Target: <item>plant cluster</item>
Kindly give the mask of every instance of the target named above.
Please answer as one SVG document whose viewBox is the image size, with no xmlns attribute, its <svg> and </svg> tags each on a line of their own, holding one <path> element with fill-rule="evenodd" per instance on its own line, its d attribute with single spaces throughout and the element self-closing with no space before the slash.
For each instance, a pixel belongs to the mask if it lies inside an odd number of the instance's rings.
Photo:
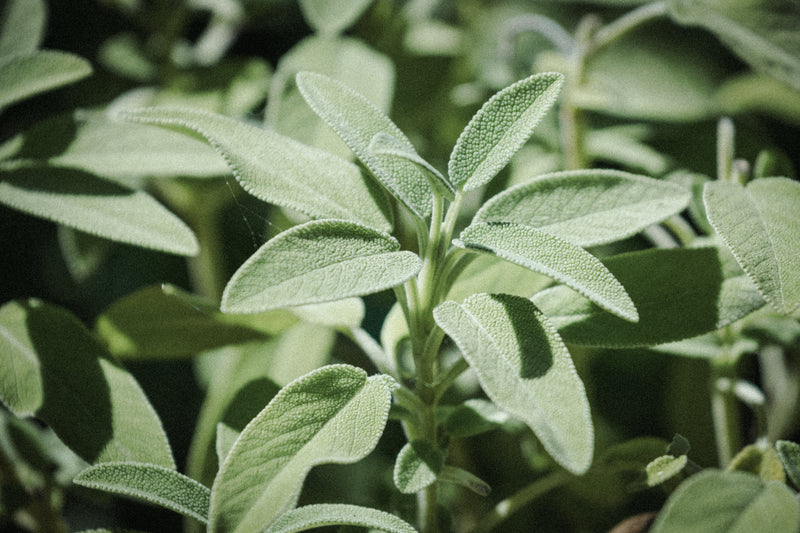
<svg viewBox="0 0 800 533">
<path fill-rule="evenodd" d="M 30 223 L 33 249 L 8 263 L 10 297 L 0 302 L 0 524 L 35 531 L 159 529 L 243 533 L 365 528 L 393 533 L 542 530 L 687 532 L 800 531 L 800 451 L 797 409 L 800 393 L 800 188 L 795 173 L 800 114 L 800 6 L 779 0 L 621 1 L 518 3 L 362 0 L 108 1 L 87 10 L 130 26 L 98 32 L 91 62 L 72 52 L 42 48 L 48 11 L 44 0 L 7 0 L 0 23 L 0 107 L 6 117 L 0 145 L 0 203 L 4 236 Z M 271 63 L 247 50 L 258 32 L 272 32 Z M 51 3 L 50 25 L 81 9 Z M 127 509 L 145 517 L 113 517 Z"/>
</svg>

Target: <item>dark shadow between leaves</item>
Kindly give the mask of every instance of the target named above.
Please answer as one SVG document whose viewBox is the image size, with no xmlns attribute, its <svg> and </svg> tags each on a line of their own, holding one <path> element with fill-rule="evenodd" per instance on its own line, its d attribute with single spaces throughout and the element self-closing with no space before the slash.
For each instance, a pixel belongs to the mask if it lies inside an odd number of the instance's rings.
<svg viewBox="0 0 800 533">
<path fill-rule="evenodd" d="M 520 377 L 524 379 L 532 379 L 541 377 L 547 374 L 553 364 L 554 358 L 551 346 L 546 332 L 543 325 L 536 317 L 533 305 L 526 298 L 504 294 L 491 294 L 492 299 L 499 303 L 505 308 L 507 317 L 512 327 L 517 342 L 520 347 L 521 360 Z"/>
<path fill-rule="evenodd" d="M 239 390 L 226 409 L 224 414 L 222 420 L 226 425 L 238 431 L 242 431 L 247 424 L 264 409 L 269 402 L 281 388 L 278 385 L 266 377 L 262 377 L 249 382 Z"/>
<path fill-rule="evenodd" d="M 134 195 L 135 191 L 110 181 L 99 178 L 88 172 L 73 169 L 54 167 L 30 167 L 4 171 L 2 180 L 17 189 L 33 193 L 76 196 L 111 197 L 120 197 Z"/>
</svg>

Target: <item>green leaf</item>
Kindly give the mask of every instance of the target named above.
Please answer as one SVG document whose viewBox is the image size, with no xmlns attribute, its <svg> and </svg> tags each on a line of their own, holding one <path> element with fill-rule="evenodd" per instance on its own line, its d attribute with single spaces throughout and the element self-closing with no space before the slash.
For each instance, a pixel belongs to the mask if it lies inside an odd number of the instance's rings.
<svg viewBox="0 0 800 533">
<path fill-rule="evenodd" d="M 227 285 L 222 298 L 222 308 L 224 312 L 240 313 L 257 312 L 269 309 L 330 301 L 377 292 L 400 284 L 414 276 L 422 266 L 418 255 L 408 251 L 399 251 L 400 244 L 389 235 L 352 222 L 322 220 L 309 222 L 287 230 L 266 243 L 238 269 Z"/>
<path fill-rule="evenodd" d="M 498 408 L 491 402 L 475 398 L 467 400 L 450 411 L 442 426 L 448 435 L 459 438 L 469 437 L 490 431 L 506 423 L 509 419 L 508 414 Z"/>
<path fill-rule="evenodd" d="M 730 77 L 719 87 L 716 96 L 723 115 L 736 115 L 758 113 L 770 115 L 784 121 L 800 125 L 800 91 L 785 83 L 767 75 L 748 71 L 739 75 Z M 754 172 L 755 177 L 774 176 L 787 176 L 783 173 L 771 174 L 760 174 Z"/>
<path fill-rule="evenodd" d="M 663 455 L 653 460 L 646 466 L 645 471 L 647 478 L 647 486 L 652 487 L 659 485 L 681 473 L 688 462 L 687 455 L 681 455 L 677 457 L 670 455 Z"/>
<path fill-rule="evenodd" d="M 369 146 L 369 150 L 376 156 L 387 155 L 398 157 L 404 159 L 413 163 L 422 169 L 426 175 L 432 188 L 440 195 L 451 200 L 454 198 L 454 189 L 447 179 L 434 167 L 415 152 L 409 149 L 403 142 L 387 133 L 381 132 L 374 136 Z"/>
<path fill-rule="evenodd" d="M 199 252 L 199 244 L 194 234 L 188 226 L 144 191 L 136 191 L 77 170 L 41 167 L 2 170 L 0 185 L 0 202 L 15 209 L 109 239 L 179 255 L 194 256 Z"/>
<path fill-rule="evenodd" d="M 533 301 L 550 319 L 568 344 L 620 347 L 648 346 L 694 337 L 723 327 L 762 307 L 765 302 L 753 284 L 740 272 L 726 272 L 719 248 L 709 247 L 694 249 L 656 249 L 627 253 L 604 260 L 605 267 L 624 285 L 639 312 L 639 322 L 634 324 L 607 313 L 567 287 L 561 286 L 546 289 L 533 297 Z"/>
<path fill-rule="evenodd" d="M 74 480 L 76 484 L 95 489 L 141 499 L 161 506 L 205 523 L 207 520 L 210 491 L 207 487 L 174 470 L 151 464 L 128 462 L 110 462 L 92 466 L 80 473 Z"/>
<path fill-rule="evenodd" d="M 95 324 L 95 331 L 105 341 L 108 348 L 116 357 L 141 359 L 190 356 L 211 348 L 265 338 L 265 333 L 234 323 L 225 323 L 225 316 L 218 312 L 216 305 L 184 292 L 176 287 L 165 284 L 142 289 L 116 302 L 99 315 Z"/>
<path fill-rule="evenodd" d="M 506 260 L 551 277 L 573 288 L 606 310 L 630 321 L 638 321 L 637 309 L 624 288 L 599 260 L 578 246 L 538 229 L 517 224 L 497 223 L 491 224 L 479 223 L 468 227 L 461 234 L 456 244 L 465 248 L 492 253 Z"/>
<path fill-rule="evenodd" d="M 393 475 L 395 485 L 403 494 L 411 494 L 421 491 L 436 481 L 439 473 L 444 465 L 444 454 L 433 446 L 430 442 L 422 440 L 415 440 L 403 446 L 396 459 Z"/>
<path fill-rule="evenodd" d="M 46 22 L 46 7 L 43 0 L 9 0 L 4 7 L 0 21 L 0 58 L 15 55 L 28 54 L 36 51 L 39 46 L 43 36 Z"/>
<path fill-rule="evenodd" d="M 434 309 L 435 322 L 455 341 L 470 366 L 474 369 L 485 392 L 499 407 L 525 422 L 534 432 L 547 450 L 557 462 L 573 473 L 580 474 L 589 469 L 593 452 L 593 427 L 583 384 L 577 374 L 567 349 L 555 329 L 541 312 L 528 299 L 507 295 L 477 294 L 467 299 L 462 305 L 448 300 Z"/>
<path fill-rule="evenodd" d="M 0 109 L 31 96 L 75 82 L 91 74 L 92 70 L 91 65 L 84 59 L 69 53 L 53 51 L 38 51 L 32 53 L 0 58 Z"/>
<path fill-rule="evenodd" d="M 343 140 L 358 158 L 387 189 L 414 213 L 422 219 L 430 213 L 432 205 L 432 192 L 424 173 L 412 162 L 392 156 L 380 156 L 372 153 L 369 147 L 375 135 L 384 132 L 399 140 L 410 152 L 416 151 L 403 133 L 388 117 L 366 98 L 340 82 L 326 76 L 310 72 L 302 72 L 297 75 L 296 80 L 299 90 L 309 105 Z"/>
<path fill-rule="evenodd" d="M 227 117 L 200 111 L 172 108 L 150 108 L 124 112 L 124 117 L 135 121 L 175 128 L 186 128 L 203 136 L 224 157 L 237 179 L 249 193 L 267 202 L 297 210 L 315 218 L 335 218 L 355 221 L 384 230 L 391 230 L 390 210 L 382 192 L 361 174 L 358 167 L 333 155 L 299 143 L 276 133 Z"/>
<path fill-rule="evenodd" d="M 712 32 L 738 55 L 756 69 L 779 79 L 800 90 L 800 36 L 796 30 L 800 25 L 800 5 L 790 0 L 768 0 L 755 2 L 747 0 L 670 0 L 668 4 L 671 17 L 682 24 L 702 27 Z"/>
<path fill-rule="evenodd" d="M 382 433 L 388 416 L 393 380 L 387 376 L 367 376 L 363 370 L 346 365 L 330 365 L 317 370 L 287 385 L 244 430 L 227 457 L 213 485 L 209 516 L 209 532 L 250 531 L 266 527 L 296 504 L 303 480 L 313 466 L 324 463 L 353 463 L 364 457 L 373 449 Z"/>
<path fill-rule="evenodd" d="M 626 238 L 680 211 L 687 206 L 691 196 L 686 188 L 670 183 L 614 170 L 581 170 L 548 174 L 506 190 L 491 199 L 481 207 L 472 222 L 509 222 L 533 227 L 561 238 L 579 246 L 593 246 Z"/>
<path fill-rule="evenodd" d="M 787 178 L 764 178 L 751 181 L 746 188 L 734 183 L 714 182 L 706 184 L 704 191 L 704 201 L 709 221 L 731 250 L 742 268 L 759 289 L 766 300 L 781 313 L 788 314 L 800 305 L 800 241 L 796 238 L 800 230 L 797 215 L 800 211 L 800 184 Z"/>
<path fill-rule="evenodd" d="M 445 465 L 439 474 L 438 479 L 441 482 L 454 484 L 458 486 L 463 487 L 481 496 L 488 496 L 491 492 L 491 488 L 487 483 L 471 473 L 463 469 L 449 465 Z"/>
<path fill-rule="evenodd" d="M 764 481 L 777 481 L 781 483 L 786 483 L 786 475 L 779 456 L 775 448 L 756 444 L 750 444 L 741 449 L 732 459 L 727 469 L 732 470 L 752 473 L 757 475 Z"/>
<path fill-rule="evenodd" d="M 474 257 L 458 276 L 447 294 L 447 299 L 459 302 L 470 295 L 480 292 L 500 293 L 509 294 L 530 298 L 534 294 L 552 284 L 551 278 L 493 255 L 481 254 Z"/>
<path fill-rule="evenodd" d="M 672 164 L 668 157 L 646 144 L 643 139 L 650 129 L 631 125 L 627 126 L 612 126 L 587 132 L 585 139 L 585 149 L 592 161 L 607 161 L 619 165 L 623 168 L 640 171 L 648 175 L 659 176 L 664 174 Z"/>
<path fill-rule="evenodd" d="M 396 516 L 376 509 L 344 504 L 315 504 L 294 509 L 283 514 L 267 529 L 265 533 L 294 533 L 325 526 L 342 525 L 353 525 L 391 533 L 416 533 L 415 529 L 410 525 Z"/>
<path fill-rule="evenodd" d="M 726 472 L 710 469 L 694 475 L 682 483 L 672 494 L 650 529 L 651 533 L 716 533 L 742 533 L 756 531 L 768 531 L 772 533 L 794 533 L 800 528 L 800 508 L 791 491 L 783 484 L 776 482 L 763 483 L 756 475 L 738 472 Z"/>
<path fill-rule="evenodd" d="M 356 21 L 375 0 L 300 0 L 300 7 L 305 18 L 314 30 L 325 35 L 335 35 L 341 33 Z"/>
<path fill-rule="evenodd" d="M 487 183 L 505 166 L 528 139 L 539 121 L 555 102 L 564 82 L 564 76 L 558 73 L 543 73 L 528 77 L 502 90 L 489 99 L 473 117 L 458 139 L 451 154 L 448 170 L 453 185 L 465 191 L 473 190 Z"/>
<path fill-rule="evenodd" d="M 363 300 L 359 298 L 347 298 L 347 299 L 330 302 L 294 307 L 289 310 L 303 321 L 334 328 L 348 329 L 360 327 L 365 315 L 365 306 Z"/>
<path fill-rule="evenodd" d="M 796 487 L 800 487 L 800 445 L 790 441 L 780 440 L 776 442 L 776 450 L 788 477 Z"/>
<path fill-rule="evenodd" d="M 87 462 L 137 461 L 155 464 L 169 468 L 175 467 L 170 448 L 159 418 L 133 376 L 115 362 L 93 336 L 75 317 L 63 309 L 34 300 L 11 302 L 0 308 L 0 356 L 3 360 L 0 366 L 0 392 L 3 402 L 13 411 L 21 416 L 33 414 L 46 422 L 66 445 Z"/>
</svg>

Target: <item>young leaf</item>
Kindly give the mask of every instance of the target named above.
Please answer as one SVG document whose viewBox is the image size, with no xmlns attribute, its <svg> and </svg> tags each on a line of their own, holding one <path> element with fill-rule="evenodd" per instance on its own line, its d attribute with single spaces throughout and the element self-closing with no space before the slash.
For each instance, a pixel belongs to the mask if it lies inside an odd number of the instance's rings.
<svg viewBox="0 0 800 533">
<path fill-rule="evenodd" d="M 493 253 L 499 257 L 551 277 L 573 288 L 606 310 L 629 321 L 638 321 L 638 315 L 635 305 L 621 284 L 598 259 L 581 248 L 562 239 L 540 230 L 522 225 L 501 223 L 491 224 L 479 223 L 468 227 L 462 232 L 456 244 L 465 248 Z"/>
<path fill-rule="evenodd" d="M 126 496 L 142 499 L 206 523 L 207 521 L 210 491 L 207 487 L 176 471 L 156 465 L 132 462 L 110 462 L 92 466 L 82 471 L 74 478 L 74 482 L 78 485 Z"/>
<path fill-rule="evenodd" d="M 454 197 L 454 189 L 447 179 L 434 167 L 415 152 L 409 149 L 403 142 L 389 134 L 384 132 L 380 132 L 374 136 L 369 146 L 369 150 L 374 154 L 378 156 L 387 155 L 398 157 L 414 163 L 424 171 L 429 180 L 431 187 L 441 195 L 452 200 Z"/>
<path fill-rule="evenodd" d="M 499 409 L 491 402 L 474 398 L 468 400 L 457 406 L 448 414 L 442 428 L 451 436 L 460 438 L 471 437 L 494 429 L 509 421 L 509 417 L 507 413 Z"/>
<path fill-rule="evenodd" d="M 185 128 L 201 134 L 225 159 L 237 179 L 249 193 L 267 202 L 297 210 L 315 218 L 332 218 L 355 221 L 383 230 L 391 230 L 390 210 L 381 190 L 363 176 L 357 166 L 325 152 L 302 144 L 278 134 L 225 116 L 187 109 L 167 108 L 150 108 L 122 113 L 130 120 L 173 128 Z"/>
<path fill-rule="evenodd" d="M 781 313 L 790 314 L 800 303 L 800 240 L 796 237 L 800 231 L 797 215 L 800 211 L 800 184 L 787 178 L 763 178 L 752 181 L 745 187 L 733 183 L 713 182 L 706 184 L 703 197 L 709 221 L 731 250 L 742 268 L 759 289 L 766 300 Z"/>
<path fill-rule="evenodd" d="M 416 533 L 415 529 L 410 525 L 396 516 L 376 509 L 344 504 L 317 504 L 304 506 L 289 511 L 281 515 L 264 533 L 294 533 L 325 526 L 344 525 L 358 526 L 389 533 Z"/>
<path fill-rule="evenodd" d="M 681 455 L 677 457 L 670 455 L 663 455 L 653 460 L 646 466 L 645 471 L 647 478 L 647 486 L 653 487 L 661 484 L 679 474 L 683 470 L 688 461 L 687 455 Z"/>
<path fill-rule="evenodd" d="M 490 98 L 474 116 L 459 137 L 451 154 L 448 169 L 451 181 L 455 187 L 467 191 L 475 189 L 487 183 L 505 166 L 528 139 L 537 124 L 554 103 L 564 82 L 564 76 L 557 73 L 543 73 L 528 77 L 504 89 Z"/>
<path fill-rule="evenodd" d="M 393 380 L 386 376 L 376 375 L 368 378 L 363 370 L 346 365 L 330 365 L 317 370 L 287 385 L 243 431 L 221 468 L 212 488 L 209 516 L 209 532 L 243 532 L 267 527 L 297 502 L 303 479 L 313 466 L 324 463 L 352 463 L 366 456 L 374 447 L 383 431 L 388 415 Z"/>
<path fill-rule="evenodd" d="M 226 287 L 222 299 L 222 311 L 236 313 L 249 313 L 285 307 L 330 301 L 377 292 L 405 282 L 417 273 L 421 266 L 421 259 L 411 251 L 399 251 L 400 244 L 389 235 L 352 222 L 321 220 L 307 223 L 287 230 L 266 243 L 237 270 Z"/>
<path fill-rule="evenodd" d="M 386 133 L 398 140 L 411 152 L 415 152 L 413 146 L 399 128 L 371 102 L 342 83 L 323 75 L 309 72 L 302 72 L 297 75 L 296 80 L 299 90 L 312 109 L 335 131 L 362 162 L 387 189 L 414 213 L 422 219 L 430 213 L 432 205 L 432 192 L 425 174 L 412 162 L 392 156 L 372 154 L 369 147 L 375 135 L 382 132 Z"/>
<path fill-rule="evenodd" d="M 790 441 L 780 440 L 776 442 L 776 450 L 788 477 L 796 487 L 800 487 L 800 445 Z"/>
<path fill-rule="evenodd" d="M 587 299 L 565 286 L 551 287 L 535 295 L 532 300 L 551 320 L 567 343 L 587 345 L 623 347 L 649 346 L 694 337 L 721 328 L 764 306 L 765 302 L 753 284 L 741 273 L 726 271 L 721 250 L 715 247 L 702 248 L 656 249 L 628 253 L 606 259 L 603 263 L 624 286 L 635 303 L 639 314 L 639 321 L 635 324 L 621 319 L 602 310 Z"/>
<path fill-rule="evenodd" d="M 444 455 L 429 442 L 422 440 L 415 440 L 403 446 L 396 459 L 393 476 L 395 485 L 403 494 L 411 494 L 421 491 L 436 481 L 438 475 L 444 465 Z"/>
<path fill-rule="evenodd" d="M 44 33 L 46 18 L 46 7 L 43 0 L 8 0 L 2 11 L 0 18 L 0 58 L 15 55 L 28 54 L 36 51 L 39 46 Z"/>
<path fill-rule="evenodd" d="M 372 4 L 374 0 L 300 0 L 300 7 L 306 20 L 317 32 L 327 35 L 335 35 L 342 32 L 357 20 L 368 7 Z"/>
<path fill-rule="evenodd" d="M 691 196 L 687 189 L 674 184 L 614 170 L 580 170 L 548 174 L 503 191 L 484 204 L 475 216 L 473 223 L 509 222 L 534 227 L 580 246 L 592 246 L 611 242 L 628 237 L 680 211 L 687 206 Z"/>
<path fill-rule="evenodd" d="M 0 110 L 9 105 L 42 92 L 75 82 L 91 74 L 92 70 L 91 65 L 84 59 L 69 53 L 53 51 L 39 51 L 31 53 L 0 58 Z"/>
<path fill-rule="evenodd" d="M 800 508 L 792 492 L 784 484 L 776 482 L 763 483 L 756 475 L 739 472 L 724 472 L 708 469 L 691 477 L 680 485 L 672 494 L 650 529 L 651 533 L 710 533 L 764 531 L 775 533 L 785 533 L 796 532 L 800 526 Z"/>
<path fill-rule="evenodd" d="M 557 462 L 573 473 L 580 474 L 589 469 L 593 452 L 593 428 L 584 387 L 575 370 L 567 349 L 555 329 L 546 318 L 529 300 L 514 296 L 498 294 L 477 294 L 467 299 L 462 305 L 448 300 L 434 309 L 434 317 L 437 324 L 456 342 L 464 357 L 475 371 L 485 392 L 494 403 L 528 425 Z"/>
<path fill-rule="evenodd" d="M 140 387 L 131 374 L 114 362 L 89 331 L 73 316 L 63 309 L 34 300 L 11 302 L 0 308 L 1 357 L 0 372 L 0 399 L 13 411 L 21 415 L 34 414 L 46 422 L 66 445 L 87 462 L 133 461 L 150 463 L 175 469 L 172 454 L 159 418 Z"/>
<path fill-rule="evenodd" d="M 240 435 L 241 432 L 229 426 L 223 422 L 217 423 L 215 446 L 218 464 L 223 464 L 233 446 Z"/>
<path fill-rule="evenodd" d="M 61 168 L 35 167 L 3 171 L 0 183 L 0 203 L 33 215 L 45 218 L 104 238 L 175 254 L 189 256 L 199 253 L 199 244 L 194 234 L 185 223 L 165 208 L 146 192 L 132 190 L 81 171 Z"/>
</svg>

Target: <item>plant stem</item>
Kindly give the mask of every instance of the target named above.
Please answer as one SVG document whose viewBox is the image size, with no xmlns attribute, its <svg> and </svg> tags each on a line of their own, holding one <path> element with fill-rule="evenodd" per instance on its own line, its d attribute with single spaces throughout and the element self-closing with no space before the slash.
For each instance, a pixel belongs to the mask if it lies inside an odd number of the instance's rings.
<svg viewBox="0 0 800 533">
<path fill-rule="evenodd" d="M 724 344 L 721 352 L 716 358 L 712 360 L 710 381 L 711 411 L 713 421 L 715 438 L 718 454 L 719 466 L 723 468 L 729 464 L 735 454 L 741 447 L 741 438 L 739 430 L 739 408 L 733 387 L 736 379 L 736 360 L 731 351 L 729 344 Z"/>
<path fill-rule="evenodd" d="M 632 31 L 653 20 L 667 15 L 668 11 L 667 3 L 663 1 L 659 1 L 646 4 L 629 12 L 597 31 L 592 42 L 591 52 L 613 44 Z"/>
</svg>

